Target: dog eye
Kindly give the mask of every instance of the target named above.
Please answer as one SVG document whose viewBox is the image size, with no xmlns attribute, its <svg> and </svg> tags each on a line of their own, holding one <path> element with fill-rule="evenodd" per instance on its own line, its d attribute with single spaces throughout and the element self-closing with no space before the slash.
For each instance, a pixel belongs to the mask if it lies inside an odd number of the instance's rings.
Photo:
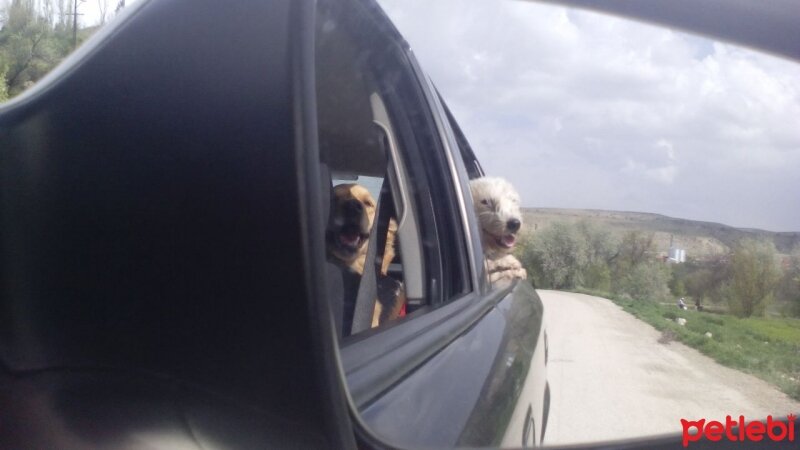
<svg viewBox="0 0 800 450">
<path fill-rule="evenodd" d="M 479 202 L 482 204 L 486 206 L 490 206 L 490 203 L 488 199 L 483 199 Z"/>
</svg>

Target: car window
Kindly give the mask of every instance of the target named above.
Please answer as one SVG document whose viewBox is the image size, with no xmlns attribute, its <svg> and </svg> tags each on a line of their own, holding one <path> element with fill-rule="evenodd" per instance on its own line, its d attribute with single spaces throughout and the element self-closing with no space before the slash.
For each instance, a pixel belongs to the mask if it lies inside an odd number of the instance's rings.
<svg viewBox="0 0 800 450">
<path fill-rule="evenodd" d="M 450 111 L 444 103 L 444 99 L 439 98 L 444 105 L 447 120 L 446 124 L 450 129 L 458 148 L 458 154 L 462 159 L 470 179 L 475 179 L 486 175 L 476 157 L 472 148 L 463 132 Z"/>
<path fill-rule="evenodd" d="M 316 51 L 319 142 L 324 184 L 331 194 L 326 241 L 328 262 L 338 269 L 344 286 L 334 301 L 334 312 L 342 337 L 370 330 L 433 309 L 466 293 L 470 287 L 469 268 L 461 224 L 453 199 L 454 187 L 442 155 L 443 149 L 424 96 L 407 61 L 403 48 L 389 39 L 375 39 L 367 12 L 363 17 L 341 15 L 334 3 L 321 2 L 319 8 Z"/>
</svg>

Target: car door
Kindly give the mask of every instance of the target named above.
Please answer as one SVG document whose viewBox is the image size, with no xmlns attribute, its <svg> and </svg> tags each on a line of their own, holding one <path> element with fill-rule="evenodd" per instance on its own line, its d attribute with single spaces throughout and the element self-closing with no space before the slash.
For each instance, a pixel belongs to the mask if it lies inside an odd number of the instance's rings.
<svg viewBox="0 0 800 450">
<path fill-rule="evenodd" d="M 462 134 L 454 132 L 450 117 L 409 49 L 380 10 L 370 2 L 320 2 L 317 21 L 317 97 L 321 160 L 328 174 L 322 174 L 323 184 L 356 183 L 371 186 L 379 205 L 389 200 L 395 205 L 400 254 L 396 276 L 404 282 L 408 297 L 406 316 L 365 330 L 340 331 L 340 354 L 350 400 L 364 431 L 363 438 L 376 445 L 425 446 L 533 445 L 541 442 L 546 412 L 545 349 L 542 305 L 530 284 L 525 281 L 505 286 L 491 286 L 486 275 L 480 237 L 469 188 L 469 174 L 463 155 L 468 155 L 474 176 L 479 167 Z M 350 305 L 347 295 L 331 290 L 332 305 Z M 350 313 L 333 308 L 337 323 L 351 324 Z M 334 286 L 338 275 L 334 269 L 327 284 Z"/>
</svg>

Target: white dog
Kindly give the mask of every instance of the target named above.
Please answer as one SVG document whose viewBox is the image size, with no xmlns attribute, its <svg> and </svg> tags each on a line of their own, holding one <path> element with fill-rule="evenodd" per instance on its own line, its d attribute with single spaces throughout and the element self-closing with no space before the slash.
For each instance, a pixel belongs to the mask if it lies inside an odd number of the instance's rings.
<svg viewBox="0 0 800 450">
<path fill-rule="evenodd" d="M 510 183 L 502 178 L 490 177 L 484 177 L 471 180 L 470 184 L 475 210 L 478 216 L 481 229 L 481 238 L 487 263 L 487 268 L 492 282 L 504 279 L 527 278 L 527 273 L 520 263 L 511 253 L 516 243 L 517 237 L 522 225 L 522 219 L 519 195 Z"/>
</svg>

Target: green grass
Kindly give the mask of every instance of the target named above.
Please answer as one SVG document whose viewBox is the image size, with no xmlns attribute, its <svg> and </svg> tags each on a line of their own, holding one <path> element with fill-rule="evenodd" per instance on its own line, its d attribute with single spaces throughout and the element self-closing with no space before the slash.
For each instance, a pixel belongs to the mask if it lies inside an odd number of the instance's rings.
<svg viewBox="0 0 800 450">
<path fill-rule="evenodd" d="M 800 399 L 800 319 L 780 318 L 738 318 L 732 315 L 701 312 L 690 310 L 681 311 L 675 306 L 615 297 L 604 293 L 581 291 L 588 294 L 608 298 L 636 317 L 648 323 L 668 336 L 698 350 L 723 365 L 749 373 L 775 385 L 794 399 Z M 685 327 L 678 325 L 675 320 L 678 316 L 687 320 Z M 711 339 L 705 336 L 706 331 L 712 333 Z"/>
</svg>

